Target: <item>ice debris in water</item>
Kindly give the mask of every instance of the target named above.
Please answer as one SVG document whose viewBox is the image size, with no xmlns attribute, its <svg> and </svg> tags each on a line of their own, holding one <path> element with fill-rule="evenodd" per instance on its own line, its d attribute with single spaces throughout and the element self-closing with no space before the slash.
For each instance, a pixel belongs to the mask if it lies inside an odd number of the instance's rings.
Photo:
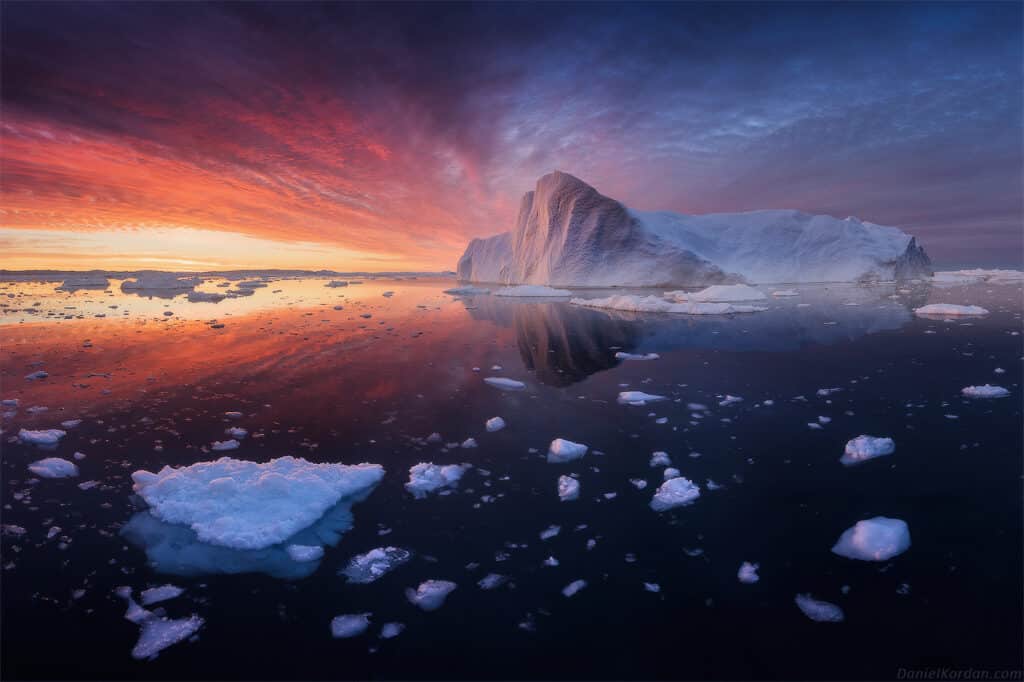
<svg viewBox="0 0 1024 682">
<path fill-rule="evenodd" d="M 388 546 L 373 549 L 363 554 L 354 556 L 342 572 L 347 578 L 349 582 L 360 584 L 372 583 L 394 569 L 408 561 L 412 555 L 409 551 L 398 547 Z"/>
<path fill-rule="evenodd" d="M 1009 390 L 1000 386 L 986 384 L 981 386 L 970 386 L 963 388 L 961 392 L 965 397 L 972 398 L 1000 398 L 1010 396 Z"/>
<path fill-rule="evenodd" d="M 749 584 L 757 583 L 759 580 L 759 576 L 757 572 L 760 564 L 747 562 L 743 562 L 739 569 L 737 576 L 740 583 Z"/>
<path fill-rule="evenodd" d="M 432 611 L 441 607 L 450 593 L 457 588 L 456 583 L 444 580 L 435 580 L 431 579 L 423 582 L 414 590 L 409 587 L 406 591 L 406 597 L 413 604 L 425 611 Z"/>
<path fill-rule="evenodd" d="M 570 583 L 562 590 L 562 594 L 566 597 L 571 597 L 587 586 L 587 581 L 579 579 Z"/>
<path fill-rule="evenodd" d="M 178 619 L 161 618 L 154 615 L 142 622 L 142 627 L 139 639 L 132 651 L 132 657 L 138 660 L 156 658 L 160 651 L 191 636 L 200 629 L 204 622 L 202 618 L 196 615 L 192 615 L 186 618 Z"/>
<path fill-rule="evenodd" d="M 668 400 L 665 396 L 656 395 L 638 391 L 623 391 L 618 394 L 617 401 L 621 404 L 626 404 L 636 406 L 642 406 L 649 402 Z"/>
<path fill-rule="evenodd" d="M 622 360 L 643 360 L 643 361 L 659 359 L 660 355 L 656 353 L 636 354 L 619 351 L 621 352 L 616 352 L 614 358 Z"/>
<path fill-rule="evenodd" d="M 286 551 L 289 557 L 294 561 L 303 563 L 318 560 L 324 555 L 324 548 L 319 545 L 307 545 L 291 544 L 286 546 Z"/>
<path fill-rule="evenodd" d="M 78 476 L 79 472 L 78 467 L 73 463 L 67 460 L 60 458 L 52 457 L 36 461 L 28 465 L 28 469 L 33 473 L 44 478 L 62 478 Z"/>
<path fill-rule="evenodd" d="M 583 444 L 574 442 L 560 438 L 556 438 L 550 443 L 547 458 L 548 463 L 562 463 L 571 461 L 582 458 L 588 452 L 588 446 Z"/>
<path fill-rule="evenodd" d="M 359 614 L 351 614 L 339 615 L 332 619 L 330 626 L 332 637 L 337 638 L 348 638 L 357 636 L 364 633 L 368 629 L 370 622 L 370 613 L 361 613 Z"/>
<path fill-rule="evenodd" d="M 662 466 L 667 467 L 671 466 L 671 461 L 668 454 L 662 451 L 656 451 L 652 453 L 649 464 L 652 467 Z"/>
<path fill-rule="evenodd" d="M 843 533 L 831 551 L 846 558 L 870 561 L 884 561 L 903 553 L 911 546 L 911 538 L 907 524 L 901 520 L 880 516 L 860 521 Z"/>
<path fill-rule="evenodd" d="M 650 504 L 652 509 L 659 512 L 681 506 L 690 504 L 700 496 L 700 488 L 687 478 L 677 477 L 666 481 L 659 487 Z"/>
<path fill-rule="evenodd" d="M 261 549 L 280 543 L 319 520 L 327 510 L 344 501 L 355 502 L 369 494 L 384 476 L 384 468 L 375 464 L 346 465 L 334 463 L 312 463 L 300 458 L 284 457 L 261 463 L 224 458 L 209 462 L 202 462 L 179 468 L 164 467 L 157 473 L 140 470 L 132 474 L 134 489 L 148 504 L 152 515 L 168 523 L 188 525 L 202 542 L 238 549 Z"/>
<path fill-rule="evenodd" d="M 409 469 L 409 480 L 404 487 L 418 499 L 422 499 L 429 494 L 443 488 L 455 487 L 469 465 L 461 464 L 441 465 L 420 462 Z"/>
<path fill-rule="evenodd" d="M 230 439 L 225 441 L 214 441 L 211 445 L 211 450 L 216 452 L 233 450 L 237 449 L 240 445 L 239 441 L 234 439 Z"/>
<path fill-rule="evenodd" d="M 561 527 L 557 525 L 553 525 L 540 532 L 539 536 L 541 540 L 547 540 L 558 535 L 560 533 Z"/>
<path fill-rule="evenodd" d="M 484 382 L 493 387 L 503 390 L 521 390 L 525 388 L 526 384 L 523 382 L 503 377 L 485 377 Z"/>
<path fill-rule="evenodd" d="M 406 626 L 402 623 L 396 622 L 390 622 L 383 625 L 382 624 L 380 636 L 383 639 L 389 639 L 399 636 Z"/>
<path fill-rule="evenodd" d="M 495 573 L 491 573 L 479 580 L 477 584 L 480 589 L 485 590 L 490 590 L 495 589 L 506 583 L 508 579 L 507 576 Z"/>
<path fill-rule="evenodd" d="M 506 422 L 502 417 L 498 416 L 499 417 L 494 417 L 487 420 L 485 425 L 488 432 L 495 432 L 500 430 L 506 427 Z"/>
<path fill-rule="evenodd" d="M 885 437 L 876 437 L 865 435 L 861 435 L 847 442 L 844 453 L 840 459 L 841 463 L 847 466 L 858 464 L 875 458 L 893 454 L 895 450 L 895 444 L 893 439 Z"/>
<path fill-rule="evenodd" d="M 244 438 L 248 435 L 248 431 L 246 429 L 238 427 L 231 427 L 225 430 L 225 432 L 228 435 L 233 439 L 240 440 Z"/>
<path fill-rule="evenodd" d="M 18 436 L 22 443 L 44 446 L 48 446 L 55 445 L 66 435 L 65 431 L 58 429 L 34 430 L 20 429 Z"/>
<path fill-rule="evenodd" d="M 182 588 L 171 584 L 167 584 L 162 586 L 151 588 L 144 590 L 140 593 L 141 603 L 146 606 L 175 598 L 179 596 L 186 591 Z"/>
<path fill-rule="evenodd" d="M 920 316 L 978 316 L 987 315 L 990 311 L 979 306 L 967 305 L 969 306 L 949 304 L 930 304 L 914 309 L 914 313 Z"/>
<path fill-rule="evenodd" d="M 561 475 L 557 482 L 558 495 L 561 501 L 573 501 L 579 499 L 580 489 L 580 482 L 569 476 Z"/>
<path fill-rule="evenodd" d="M 842 609 L 838 606 L 829 602 L 817 600 L 808 594 L 798 594 L 795 598 L 795 602 L 799 609 L 810 619 L 819 622 L 842 622 L 845 617 Z"/>
</svg>

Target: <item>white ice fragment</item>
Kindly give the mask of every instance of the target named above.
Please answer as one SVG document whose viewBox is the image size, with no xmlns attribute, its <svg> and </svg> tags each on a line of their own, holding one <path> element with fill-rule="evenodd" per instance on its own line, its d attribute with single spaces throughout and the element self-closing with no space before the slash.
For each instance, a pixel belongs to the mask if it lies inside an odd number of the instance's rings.
<svg viewBox="0 0 1024 682">
<path fill-rule="evenodd" d="M 469 449 L 476 448 L 478 445 L 474 438 L 470 437 L 463 441 L 459 446 L 464 449 Z"/>
<path fill-rule="evenodd" d="M 358 614 L 346 614 L 337 616 L 332 619 L 330 626 L 332 637 L 337 638 L 348 638 L 357 636 L 362 634 L 368 629 L 370 622 L 370 613 L 360 613 Z"/>
<path fill-rule="evenodd" d="M 28 469 L 33 473 L 44 478 L 62 478 L 78 476 L 79 472 L 78 467 L 70 461 L 61 458 L 51 457 L 36 461 L 28 465 Z"/>
<path fill-rule="evenodd" d="M 239 427 L 230 427 L 224 431 L 228 435 L 233 439 L 240 440 L 244 438 L 248 435 L 248 431 L 246 429 Z"/>
<path fill-rule="evenodd" d="M 186 618 L 173 620 L 164 618 L 152 617 L 143 622 L 139 639 L 132 651 L 132 657 L 138 660 L 156 658 L 160 651 L 192 636 L 204 623 L 203 619 L 196 615 Z"/>
<path fill-rule="evenodd" d="M 663 480 L 668 480 L 679 477 L 682 473 L 677 468 L 671 467 L 667 467 L 663 472 Z"/>
<path fill-rule="evenodd" d="M 32 430 L 20 429 L 18 435 L 21 442 L 23 443 L 42 446 L 50 446 L 55 445 L 66 435 L 65 431 L 58 429 Z"/>
<path fill-rule="evenodd" d="M 726 394 L 723 400 L 719 401 L 719 406 L 727 406 L 744 401 L 742 397 Z"/>
<path fill-rule="evenodd" d="M 210 445 L 211 450 L 216 452 L 233 450 L 237 449 L 240 445 L 239 441 L 232 439 L 224 441 L 215 441 Z"/>
<path fill-rule="evenodd" d="M 987 309 L 977 306 L 969 305 L 969 306 L 949 304 L 930 304 L 914 309 L 914 313 L 920 316 L 938 316 L 942 317 L 955 316 L 981 316 L 990 313 Z"/>
<path fill-rule="evenodd" d="M 431 579 L 423 582 L 414 590 L 409 587 L 406 591 L 406 597 L 413 604 L 425 611 L 434 611 L 443 605 L 447 597 L 457 586 L 454 582 L 443 580 L 435 580 Z"/>
<path fill-rule="evenodd" d="M 578 499 L 580 494 L 580 484 L 578 480 L 569 476 L 563 475 L 559 477 L 557 485 L 558 495 L 561 501 L 573 501 Z"/>
<path fill-rule="evenodd" d="M 547 458 L 548 463 L 562 463 L 572 461 L 583 457 L 588 452 L 588 446 L 560 438 L 556 438 L 550 443 Z"/>
<path fill-rule="evenodd" d="M 498 416 L 487 420 L 485 425 L 487 432 L 495 432 L 505 428 L 506 424 L 505 420 L 502 417 Z"/>
<path fill-rule="evenodd" d="M 650 467 L 657 467 L 662 466 L 667 467 L 671 466 L 671 461 L 668 454 L 662 451 L 653 452 L 649 463 Z"/>
<path fill-rule="evenodd" d="M 405 628 L 405 624 L 398 622 L 389 622 L 381 626 L 380 639 L 390 639 L 398 636 Z"/>
<path fill-rule="evenodd" d="M 462 477 L 468 466 L 464 464 L 439 465 L 431 463 L 424 463 L 420 462 L 409 469 L 409 480 L 404 487 L 418 499 L 422 499 L 428 494 L 444 488 L 454 487 Z"/>
<path fill-rule="evenodd" d="M 141 603 L 146 606 L 175 598 L 186 592 L 183 588 L 170 584 L 147 589 L 140 593 Z"/>
<path fill-rule="evenodd" d="M 619 351 L 621 352 L 616 352 L 614 358 L 622 360 L 635 360 L 646 361 L 659 359 L 660 355 L 656 353 L 639 354 L 635 354 Z"/>
<path fill-rule="evenodd" d="M 841 463 L 847 466 L 855 465 L 879 457 L 893 454 L 895 450 L 895 444 L 893 439 L 885 437 L 876 437 L 865 435 L 860 435 L 846 444 L 844 453 L 840 459 Z"/>
<path fill-rule="evenodd" d="M 817 600 L 808 594 L 798 594 L 795 598 L 795 602 L 799 609 L 810 619 L 817 622 L 842 622 L 845 617 L 842 609 L 838 606 L 829 602 Z"/>
<path fill-rule="evenodd" d="M 700 488 L 686 477 L 676 477 L 662 483 L 651 501 L 650 505 L 653 510 L 660 512 L 677 507 L 690 504 L 700 496 Z"/>
<path fill-rule="evenodd" d="M 743 562 L 738 571 L 737 577 L 740 582 L 746 584 L 751 584 L 759 582 L 759 576 L 757 573 L 760 564 L 747 562 Z"/>
<path fill-rule="evenodd" d="M 506 583 L 508 579 L 507 576 L 495 573 L 491 573 L 479 580 L 477 584 L 480 589 L 485 590 L 492 590 L 497 588 Z"/>
<path fill-rule="evenodd" d="M 407 550 L 391 546 L 373 549 L 363 554 L 354 556 L 342 572 L 350 582 L 358 584 L 367 584 L 375 581 L 394 569 L 408 561 L 413 554 Z"/>
<path fill-rule="evenodd" d="M 986 384 L 981 386 L 969 386 L 962 389 L 961 393 L 966 397 L 974 399 L 979 399 L 1002 398 L 1010 395 L 1009 389 L 999 386 Z"/>
<path fill-rule="evenodd" d="M 906 551 L 911 545 L 911 538 L 907 524 L 901 520 L 880 516 L 860 521 L 843 533 L 831 551 L 846 558 L 870 561 L 885 561 Z"/>
<path fill-rule="evenodd" d="M 503 390 L 513 391 L 525 389 L 526 384 L 523 382 L 503 377 L 485 377 L 484 382 L 493 387 Z"/>
<path fill-rule="evenodd" d="M 791 290 L 780 290 L 772 292 L 772 296 L 777 297 L 787 297 L 798 296 L 799 294 L 797 291 L 789 289 Z"/>
<path fill-rule="evenodd" d="M 579 579 L 570 583 L 562 590 L 562 594 L 566 597 L 571 597 L 587 586 L 587 581 Z"/>
<path fill-rule="evenodd" d="M 743 284 L 734 284 L 730 285 L 714 285 L 694 293 L 689 293 L 681 291 L 673 291 L 663 294 L 667 298 L 678 301 L 705 302 L 731 302 L 761 300 L 766 298 L 764 293 L 753 287 Z"/>
<path fill-rule="evenodd" d="M 557 525 L 553 525 L 540 532 L 539 536 L 541 540 L 547 540 L 558 535 L 560 532 L 561 527 Z"/>
<path fill-rule="evenodd" d="M 666 313 L 692 315 L 719 315 L 760 312 L 766 310 L 764 307 L 711 302 L 674 302 L 654 296 L 643 296 L 622 294 L 603 298 L 572 298 L 569 304 L 586 307 L 634 312 Z"/>
<path fill-rule="evenodd" d="M 665 396 L 656 395 L 638 391 L 623 391 L 618 394 L 617 401 L 621 404 L 627 404 L 635 406 L 642 406 L 649 402 L 668 400 Z"/>
</svg>

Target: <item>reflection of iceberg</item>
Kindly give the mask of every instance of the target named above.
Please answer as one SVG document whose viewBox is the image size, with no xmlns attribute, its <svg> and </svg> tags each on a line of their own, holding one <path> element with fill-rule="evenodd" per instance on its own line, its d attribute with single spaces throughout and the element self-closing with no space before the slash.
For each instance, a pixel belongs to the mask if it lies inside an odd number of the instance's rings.
<svg viewBox="0 0 1024 682">
<path fill-rule="evenodd" d="M 730 351 L 792 351 L 811 344 L 830 344 L 848 341 L 879 331 L 898 329 L 912 320 L 911 309 L 927 300 L 927 284 L 913 289 L 862 285 L 801 286 L 798 296 L 778 298 L 763 302 L 769 309 L 756 315 L 695 317 L 638 313 L 585 308 L 561 302 L 535 302 L 507 301 L 490 297 L 476 297 L 468 311 L 472 317 L 515 329 L 522 360 L 545 384 L 563 386 L 579 381 L 598 371 L 617 366 L 616 351 L 665 352 L 688 348 L 715 348 Z M 607 296 L 608 292 L 589 292 L 589 296 Z"/>
<path fill-rule="evenodd" d="M 151 565 L 159 572 L 176 575 L 189 576 L 215 574 L 264 573 L 276 578 L 299 579 L 312 574 L 319 567 L 320 561 L 295 561 L 285 549 L 292 544 L 310 546 L 336 546 L 340 539 L 353 525 L 352 504 L 366 497 L 368 492 L 356 499 L 347 499 L 329 510 L 318 522 L 278 544 L 258 550 L 242 550 L 208 544 L 199 540 L 195 532 L 188 527 L 159 520 L 148 511 L 137 512 L 123 528 L 121 533 L 128 541 L 144 550 Z"/>
</svg>

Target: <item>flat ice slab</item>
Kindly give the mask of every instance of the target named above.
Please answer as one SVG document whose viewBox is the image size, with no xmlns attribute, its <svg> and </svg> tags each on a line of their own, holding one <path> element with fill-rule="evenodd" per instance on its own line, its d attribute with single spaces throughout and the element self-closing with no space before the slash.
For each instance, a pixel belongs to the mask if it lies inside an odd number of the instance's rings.
<svg viewBox="0 0 1024 682">
<path fill-rule="evenodd" d="M 150 513 L 165 522 L 190 526 L 202 542 L 238 549 L 261 549 L 280 543 L 317 521 L 329 509 L 343 500 L 367 495 L 384 477 L 384 468 L 375 464 L 346 465 L 331 463 L 315 464 L 300 458 L 284 457 L 261 463 L 239 460 L 226 457 L 210 462 L 202 462 L 176 469 L 166 466 L 156 474 L 142 470 L 133 473 L 134 489 L 150 506 Z"/>
<path fill-rule="evenodd" d="M 765 294 L 756 288 L 743 284 L 735 284 L 731 285 L 714 285 L 697 292 L 689 293 L 682 291 L 667 292 L 664 297 L 680 302 L 684 301 L 699 302 L 732 302 L 762 300 L 766 298 Z"/>
<path fill-rule="evenodd" d="M 319 545 L 308 545 L 290 544 L 285 547 L 288 556 L 294 561 L 304 563 L 319 560 L 324 554 L 324 548 Z"/>
<path fill-rule="evenodd" d="M 407 599 L 413 604 L 425 611 L 434 611 L 441 607 L 450 593 L 458 587 L 455 582 L 431 579 L 423 582 L 414 590 L 409 587 L 406 591 Z"/>
<path fill-rule="evenodd" d="M 484 382 L 493 387 L 503 390 L 521 390 L 525 388 L 526 384 L 523 382 L 503 377 L 485 377 Z"/>
<path fill-rule="evenodd" d="M 922 316 L 940 316 L 944 317 L 955 316 L 978 316 L 987 315 L 990 311 L 979 306 L 968 305 L 942 304 L 930 304 L 914 309 L 915 314 Z"/>
<path fill-rule="evenodd" d="M 550 463 L 562 463 L 572 461 L 583 457 L 589 449 L 587 445 L 577 443 L 560 438 L 556 438 L 550 443 L 546 461 Z"/>
<path fill-rule="evenodd" d="M 186 591 L 182 588 L 171 584 L 167 584 L 162 586 L 151 588 L 144 590 L 140 593 L 141 603 L 146 606 L 176 598 Z"/>
<path fill-rule="evenodd" d="M 860 435 L 846 444 L 844 453 L 840 459 L 841 463 L 847 466 L 855 465 L 879 457 L 893 454 L 895 450 L 895 444 L 893 439 L 885 437 L 876 437 L 865 435 Z"/>
<path fill-rule="evenodd" d="M 152 616 L 143 621 L 139 639 L 132 651 L 132 657 L 138 660 L 147 659 L 151 660 L 157 657 L 159 652 L 191 636 L 200 629 L 205 621 L 197 615 L 175 620 Z"/>
<path fill-rule="evenodd" d="M 617 402 L 621 404 L 627 404 L 637 406 L 642 406 L 649 402 L 653 402 L 667 400 L 665 396 L 650 394 L 639 391 L 623 391 L 618 394 Z"/>
<path fill-rule="evenodd" d="M 337 638 L 348 638 L 357 636 L 363 634 L 368 628 L 370 623 L 369 618 L 371 613 L 362 613 L 358 614 L 346 614 L 337 616 L 333 618 L 330 625 L 332 637 Z"/>
<path fill-rule="evenodd" d="M 878 516 L 870 519 L 860 521 L 843 533 L 832 549 L 834 553 L 847 558 L 869 561 L 885 561 L 906 551 L 911 545 L 911 538 L 907 524 L 901 520 Z"/>
<path fill-rule="evenodd" d="M 700 488 L 687 478 L 677 477 L 664 481 L 659 487 L 650 504 L 653 510 L 660 512 L 677 507 L 692 504 L 700 495 Z"/>
<path fill-rule="evenodd" d="M 616 352 L 614 358 L 622 360 L 643 360 L 643 361 L 659 359 L 660 355 L 656 353 L 639 354 L 635 354 L 619 351 L 621 352 Z"/>
<path fill-rule="evenodd" d="M 567 297 L 571 296 L 572 292 L 564 289 L 556 289 L 548 286 L 538 285 L 520 285 L 503 288 L 494 292 L 494 296 L 513 297 Z"/>
<path fill-rule="evenodd" d="M 28 469 L 36 475 L 45 478 L 59 478 L 74 477 L 79 475 L 79 471 L 77 466 L 73 462 L 60 458 L 53 457 L 36 461 L 28 465 Z"/>
<path fill-rule="evenodd" d="M 443 488 L 454 487 L 462 477 L 468 465 L 453 464 L 449 465 L 441 465 L 420 462 L 409 469 L 409 480 L 404 487 L 418 499 L 422 499 L 428 495 Z"/>
<path fill-rule="evenodd" d="M 1010 395 L 1009 390 L 1003 387 L 986 384 L 981 386 L 970 386 L 966 387 L 961 390 L 962 395 L 969 398 L 978 399 L 1002 398 Z"/>
<path fill-rule="evenodd" d="M 35 445 L 46 446 L 56 445 L 60 439 L 66 436 L 66 432 L 59 429 L 31 430 L 22 429 L 18 433 L 19 439 L 23 443 Z"/>
<path fill-rule="evenodd" d="M 409 551 L 398 547 L 388 546 L 373 549 L 363 554 L 354 556 L 342 572 L 350 582 L 358 584 L 367 584 L 375 581 L 394 569 L 408 561 L 412 555 Z"/>
<path fill-rule="evenodd" d="M 795 598 L 795 602 L 799 609 L 809 618 L 817 622 L 841 622 L 845 619 L 845 615 L 840 607 L 832 603 L 814 599 L 810 594 L 798 594 Z"/>
</svg>

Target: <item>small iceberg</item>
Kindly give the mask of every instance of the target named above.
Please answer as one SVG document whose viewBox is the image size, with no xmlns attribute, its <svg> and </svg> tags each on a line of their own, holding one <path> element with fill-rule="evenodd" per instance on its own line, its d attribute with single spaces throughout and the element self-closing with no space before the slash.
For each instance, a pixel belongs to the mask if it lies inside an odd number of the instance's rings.
<svg viewBox="0 0 1024 682">
<path fill-rule="evenodd" d="M 656 353 L 638 354 L 634 354 L 620 351 L 615 353 L 615 358 L 621 360 L 635 360 L 646 361 L 659 359 L 660 355 Z"/>
<path fill-rule="evenodd" d="M 448 595 L 457 588 L 456 583 L 450 581 L 430 579 L 423 582 L 414 590 L 409 587 L 406 591 L 406 597 L 411 603 L 425 611 L 433 611 L 439 609 L 444 603 Z"/>
<path fill-rule="evenodd" d="M 337 639 L 354 637 L 362 634 L 368 629 L 370 622 L 370 613 L 362 613 L 358 614 L 346 614 L 337 616 L 332 619 L 330 626 L 332 637 Z"/>
<path fill-rule="evenodd" d="M 1009 397 L 1010 391 L 1003 387 L 986 384 L 981 386 L 969 386 L 962 389 L 961 393 L 966 397 L 974 399 L 987 399 Z"/>
<path fill-rule="evenodd" d="M 331 280 L 325 284 L 325 287 L 330 288 L 336 288 L 345 287 L 349 286 L 349 282 L 342 280 Z"/>
<path fill-rule="evenodd" d="M 621 404 L 626 404 L 636 406 L 642 406 L 649 402 L 653 402 L 667 400 L 665 396 L 650 394 L 639 391 L 623 391 L 618 394 L 617 402 Z"/>
<path fill-rule="evenodd" d="M 501 417 L 499 416 L 488 419 L 485 424 L 486 430 L 489 432 L 495 432 L 504 429 L 506 426 L 506 421 Z"/>
<path fill-rule="evenodd" d="M 831 552 L 847 558 L 868 561 L 885 561 L 906 551 L 911 545 L 911 538 L 907 524 L 901 520 L 878 516 L 871 519 L 860 521 L 843 533 L 833 548 Z"/>
<path fill-rule="evenodd" d="M 524 389 L 527 385 L 523 382 L 502 377 L 485 377 L 484 382 L 491 386 L 502 390 L 515 391 Z"/>
<path fill-rule="evenodd" d="M 850 466 L 862 463 L 875 458 L 893 454 L 895 450 L 895 444 L 892 438 L 861 435 L 847 442 L 840 461 L 843 465 Z"/>
<path fill-rule="evenodd" d="M 579 499 L 580 489 L 580 485 L 579 481 L 572 477 L 563 475 L 559 477 L 557 485 L 558 495 L 561 501 L 573 501 Z"/>
<path fill-rule="evenodd" d="M 36 475 L 45 478 L 61 478 L 74 477 L 79 475 L 79 470 L 77 466 L 70 461 L 60 458 L 53 457 L 36 461 L 28 465 L 28 469 Z"/>
<path fill-rule="evenodd" d="M 747 562 L 743 562 L 737 573 L 737 577 L 740 583 L 749 584 L 757 583 L 759 580 L 759 576 L 757 572 L 759 568 L 759 564 Z"/>
<path fill-rule="evenodd" d="M 653 510 L 659 512 L 665 511 L 676 507 L 688 505 L 700 497 L 700 487 L 685 477 L 676 477 L 663 482 L 652 499 L 650 505 Z"/>
<path fill-rule="evenodd" d="M 841 622 L 845 619 L 845 615 L 840 607 L 831 603 L 814 599 L 810 594 L 798 594 L 795 598 L 795 602 L 798 607 L 807 617 L 816 622 Z"/>
<path fill-rule="evenodd" d="M 147 611 L 148 617 L 143 620 L 139 639 L 132 651 L 133 658 L 140 660 L 146 659 L 151 660 L 157 657 L 159 652 L 175 644 L 192 636 L 202 627 L 204 620 L 196 615 L 181 619 L 173 619 L 161 618 Z"/>
<path fill-rule="evenodd" d="M 424 498 L 429 494 L 444 488 L 455 487 L 469 466 L 464 464 L 439 465 L 420 462 L 409 469 L 409 480 L 404 487 L 418 499 Z"/>
<path fill-rule="evenodd" d="M 568 297 L 572 295 L 571 291 L 563 289 L 556 289 L 548 286 L 538 285 L 520 285 L 503 288 L 494 292 L 494 296 L 511 297 Z"/>
<path fill-rule="evenodd" d="M 60 439 L 66 436 L 66 432 L 59 429 L 31 430 L 21 429 L 18 434 L 19 440 L 23 443 L 40 446 L 54 446 L 58 444 Z"/>
<path fill-rule="evenodd" d="M 412 555 L 410 551 L 397 547 L 389 546 L 374 549 L 352 558 L 342 573 L 347 578 L 348 582 L 359 584 L 370 584 L 394 569 L 410 560 Z"/>
<path fill-rule="evenodd" d="M 183 588 L 170 584 L 144 590 L 140 594 L 141 604 L 145 606 L 176 598 L 185 592 Z"/>
<path fill-rule="evenodd" d="M 571 597 L 587 586 L 587 581 L 579 579 L 570 583 L 562 590 L 562 594 L 566 597 Z"/>
<path fill-rule="evenodd" d="M 969 305 L 969 306 L 950 304 L 930 304 L 918 308 L 914 308 L 914 313 L 919 316 L 935 316 L 939 317 L 962 316 L 981 316 L 989 314 L 988 310 L 979 306 Z"/>
<path fill-rule="evenodd" d="M 582 458 L 589 449 L 587 445 L 577 443 L 560 438 L 556 438 L 550 443 L 547 458 L 548 463 L 563 463 Z"/>
</svg>

